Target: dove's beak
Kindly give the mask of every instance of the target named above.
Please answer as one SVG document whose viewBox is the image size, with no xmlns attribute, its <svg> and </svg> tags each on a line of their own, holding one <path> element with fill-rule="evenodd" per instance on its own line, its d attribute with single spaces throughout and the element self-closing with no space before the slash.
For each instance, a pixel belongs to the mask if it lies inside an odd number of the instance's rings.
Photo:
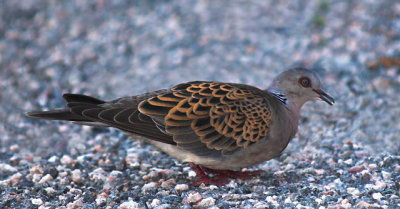
<svg viewBox="0 0 400 209">
<path fill-rule="evenodd" d="M 319 95 L 319 99 L 320 99 L 326 102 L 330 105 L 333 105 L 335 102 L 333 98 L 322 90 L 323 89 L 313 89 L 314 93 L 315 92 Z"/>
</svg>

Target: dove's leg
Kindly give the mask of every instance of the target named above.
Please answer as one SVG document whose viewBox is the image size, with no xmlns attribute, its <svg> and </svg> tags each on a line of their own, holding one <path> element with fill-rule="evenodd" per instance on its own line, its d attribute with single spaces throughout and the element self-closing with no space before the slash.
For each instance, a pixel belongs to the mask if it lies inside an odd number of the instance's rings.
<svg viewBox="0 0 400 209">
<path fill-rule="evenodd" d="M 202 167 L 202 169 L 204 172 L 211 173 L 223 176 L 231 177 L 232 178 L 245 179 L 253 177 L 253 176 L 261 174 L 262 172 L 261 170 L 251 171 L 241 171 L 223 170 L 217 170 L 204 167 Z"/>
<path fill-rule="evenodd" d="M 203 183 L 207 185 L 211 184 L 220 185 L 224 185 L 228 183 L 229 183 L 229 179 L 225 176 L 219 175 L 212 179 L 206 174 L 200 166 L 193 163 L 189 163 L 190 167 L 194 170 L 199 177 L 200 178 L 191 185 L 196 186 L 197 186 Z"/>
</svg>

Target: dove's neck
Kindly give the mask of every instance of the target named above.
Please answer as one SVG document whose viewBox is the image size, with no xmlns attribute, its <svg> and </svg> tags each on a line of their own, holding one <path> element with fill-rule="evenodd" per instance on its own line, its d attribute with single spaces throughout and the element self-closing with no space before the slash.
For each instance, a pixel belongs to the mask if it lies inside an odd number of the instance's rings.
<svg viewBox="0 0 400 209">
<path fill-rule="evenodd" d="M 268 91 L 274 96 L 292 112 L 293 115 L 297 120 L 300 116 L 300 110 L 305 101 L 301 100 L 301 97 L 297 97 L 290 94 L 286 94 L 282 91 L 277 90 L 279 89 L 273 88 L 269 88 Z"/>
<path fill-rule="evenodd" d="M 286 106 L 288 105 L 288 100 L 285 94 L 282 92 L 275 89 L 271 89 L 271 88 L 267 90 L 271 93 L 272 93 L 272 95 L 276 97 L 280 102 Z"/>
</svg>

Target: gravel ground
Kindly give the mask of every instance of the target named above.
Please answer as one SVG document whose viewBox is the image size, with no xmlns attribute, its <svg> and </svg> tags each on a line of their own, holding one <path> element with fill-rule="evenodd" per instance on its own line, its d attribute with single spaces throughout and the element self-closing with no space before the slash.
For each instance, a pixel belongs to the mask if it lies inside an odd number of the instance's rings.
<svg viewBox="0 0 400 209">
<path fill-rule="evenodd" d="M 395 0 L 378 1 L 360 0 L 267 1 L 157 0 L 146 1 L 102 0 L 91 1 L 3 0 L 0 4 L 0 138 L 0 208 L 222 208 L 346 208 L 353 207 L 400 208 L 400 92 L 400 2 Z M 33 120 L 23 117 L 25 111 L 64 107 L 61 94 L 66 92 L 83 93 L 106 99 L 137 94 L 191 80 L 213 80 L 245 83 L 266 88 L 274 76 L 292 66 L 306 66 L 317 70 L 325 82 L 326 90 L 338 101 L 333 107 L 320 102 L 306 104 L 303 109 L 299 132 L 281 156 L 252 169 L 260 169 L 264 171 L 257 179 L 231 181 L 227 186 L 190 186 L 196 174 L 187 166 L 171 158 L 149 145 L 129 139 L 117 130 L 84 127 L 60 122 Z"/>
</svg>

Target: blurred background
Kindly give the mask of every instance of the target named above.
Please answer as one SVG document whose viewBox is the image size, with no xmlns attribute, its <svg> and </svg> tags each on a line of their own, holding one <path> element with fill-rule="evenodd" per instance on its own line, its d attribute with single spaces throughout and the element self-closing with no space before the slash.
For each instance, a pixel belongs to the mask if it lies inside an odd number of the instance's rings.
<svg viewBox="0 0 400 209">
<path fill-rule="evenodd" d="M 265 89 L 277 74 L 291 67 L 301 66 L 315 69 L 323 81 L 326 91 L 338 101 L 332 106 L 318 102 L 307 103 L 303 108 L 299 133 L 285 152 L 295 156 L 301 153 L 326 152 L 350 144 L 360 149 L 361 156 L 373 156 L 383 153 L 389 155 L 400 155 L 400 2 L 395 0 L 378 1 L 360 0 L 312 0 L 308 1 L 294 0 L 249 1 L 211 0 L 188 1 L 184 0 L 96 0 L 92 1 L 76 0 L 51 1 L 47 0 L 1 0 L 0 8 L 0 161 L 7 162 L 14 156 L 23 156 L 31 162 L 36 162 L 54 155 L 68 154 L 72 156 L 84 153 L 91 149 L 95 140 L 111 138 L 111 144 L 126 138 L 119 131 L 84 127 L 61 122 L 32 120 L 25 117 L 24 113 L 28 111 L 63 107 L 62 93 L 82 93 L 108 100 L 123 96 L 134 95 L 161 88 L 169 88 L 181 82 L 196 80 L 211 80 L 246 83 Z"/>
</svg>

